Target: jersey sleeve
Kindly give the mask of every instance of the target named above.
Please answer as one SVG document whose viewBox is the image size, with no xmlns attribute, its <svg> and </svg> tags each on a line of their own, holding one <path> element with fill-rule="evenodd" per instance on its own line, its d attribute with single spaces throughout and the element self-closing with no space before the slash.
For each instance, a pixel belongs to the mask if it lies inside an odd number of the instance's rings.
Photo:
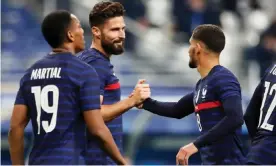
<svg viewBox="0 0 276 166">
<path fill-rule="evenodd" d="M 94 68 L 98 75 L 100 83 L 100 95 L 104 95 L 104 89 L 107 81 L 108 75 L 109 74 L 107 66 L 105 61 L 99 58 L 95 58 L 97 59 L 93 59 L 88 62 L 88 64 Z"/>
<path fill-rule="evenodd" d="M 213 84 L 215 85 L 215 90 L 218 97 L 221 102 L 222 102 L 231 97 L 235 96 L 240 98 L 241 100 L 241 90 L 240 85 L 236 77 L 230 73 L 224 73 L 217 76 L 216 79 L 213 80 Z"/>
<path fill-rule="evenodd" d="M 16 97 L 14 105 L 27 105 L 27 101 L 25 99 L 23 93 L 24 93 L 23 89 L 24 91 L 23 82 L 24 82 L 23 77 L 20 81 L 20 86 L 18 91 Z"/>
<path fill-rule="evenodd" d="M 100 83 L 96 72 L 92 67 L 90 68 L 89 68 L 82 73 L 81 78 L 83 80 L 82 84 L 80 88 L 80 96 L 81 110 L 83 111 L 87 111 L 91 110 L 100 109 Z"/>
<path fill-rule="evenodd" d="M 177 118 L 179 119 L 189 115 L 194 112 L 193 97 L 193 93 L 189 93 L 183 97 L 177 102 L 162 102 L 149 98 L 144 101 L 143 105 L 143 109 L 148 110 L 148 111 L 158 115 L 166 117 Z"/>
</svg>

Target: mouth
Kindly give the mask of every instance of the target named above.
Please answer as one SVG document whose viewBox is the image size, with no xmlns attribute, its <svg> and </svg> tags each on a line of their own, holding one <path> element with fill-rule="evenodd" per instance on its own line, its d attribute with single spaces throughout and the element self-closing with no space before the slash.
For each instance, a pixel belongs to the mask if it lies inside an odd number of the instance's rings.
<svg viewBox="0 0 276 166">
<path fill-rule="evenodd" d="M 123 43 L 123 41 L 119 41 L 121 42 L 116 42 L 113 44 L 117 44 L 122 45 Z"/>
</svg>

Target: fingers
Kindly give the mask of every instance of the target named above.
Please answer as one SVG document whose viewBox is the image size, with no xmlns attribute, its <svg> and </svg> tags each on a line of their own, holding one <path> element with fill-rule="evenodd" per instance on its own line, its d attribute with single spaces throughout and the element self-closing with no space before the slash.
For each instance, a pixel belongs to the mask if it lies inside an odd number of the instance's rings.
<svg viewBox="0 0 276 166">
<path fill-rule="evenodd" d="M 184 164 L 187 165 L 188 165 L 188 160 L 189 158 L 187 154 L 184 158 Z"/>
<path fill-rule="evenodd" d="M 150 87 L 149 84 L 137 84 L 135 88 L 149 88 Z"/>
<path fill-rule="evenodd" d="M 145 83 L 146 80 L 144 79 L 139 79 L 137 83 L 137 84 L 141 84 Z"/>
<path fill-rule="evenodd" d="M 181 148 L 178 153 L 176 157 L 176 164 L 179 165 L 188 165 L 188 161 L 189 157 L 188 153 L 183 149 Z"/>
<path fill-rule="evenodd" d="M 150 97 L 151 93 L 149 84 L 145 84 L 146 79 L 139 79 L 133 91 L 129 96 L 129 97 L 134 99 L 136 104 L 136 105 L 140 105 L 144 100 Z M 140 106 L 137 108 L 142 108 L 142 106 Z"/>
</svg>

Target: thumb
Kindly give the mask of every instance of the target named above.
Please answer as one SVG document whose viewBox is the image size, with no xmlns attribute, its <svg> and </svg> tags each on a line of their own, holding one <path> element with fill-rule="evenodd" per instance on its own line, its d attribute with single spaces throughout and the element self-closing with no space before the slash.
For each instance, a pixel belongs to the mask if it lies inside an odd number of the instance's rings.
<svg viewBox="0 0 276 166">
<path fill-rule="evenodd" d="M 142 84 L 146 82 L 146 80 L 144 79 L 139 79 L 137 83 L 138 84 Z"/>
</svg>

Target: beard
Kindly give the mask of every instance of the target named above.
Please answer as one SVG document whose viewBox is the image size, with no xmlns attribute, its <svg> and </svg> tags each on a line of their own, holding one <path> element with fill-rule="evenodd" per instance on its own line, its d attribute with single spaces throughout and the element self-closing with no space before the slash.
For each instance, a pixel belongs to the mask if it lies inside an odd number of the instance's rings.
<svg viewBox="0 0 276 166">
<path fill-rule="evenodd" d="M 189 67 L 192 68 L 197 68 L 197 63 L 194 57 L 195 57 L 195 52 L 194 49 L 190 55 Z"/>
<path fill-rule="evenodd" d="M 101 44 L 104 50 L 107 54 L 118 55 L 123 53 L 124 51 L 124 39 L 123 39 L 119 41 L 110 42 L 104 39 L 102 39 L 101 42 Z M 121 45 L 118 43 L 122 42 L 122 44 Z"/>
<path fill-rule="evenodd" d="M 197 65 L 195 61 L 191 59 L 190 59 L 189 63 L 189 67 L 192 68 L 197 68 Z"/>
</svg>

